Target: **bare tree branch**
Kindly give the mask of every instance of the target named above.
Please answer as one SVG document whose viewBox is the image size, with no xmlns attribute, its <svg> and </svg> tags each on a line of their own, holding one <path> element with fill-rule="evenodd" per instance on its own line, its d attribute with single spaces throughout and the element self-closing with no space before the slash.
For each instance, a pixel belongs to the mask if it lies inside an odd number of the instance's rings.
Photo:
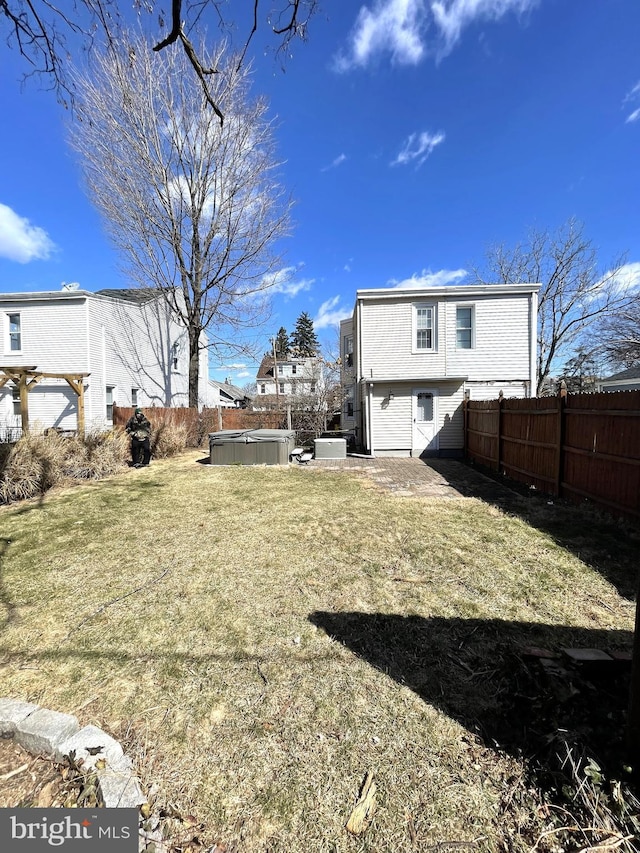
<svg viewBox="0 0 640 853">
<path fill-rule="evenodd" d="M 274 246 L 289 230 L 290 203 L 278 181 L 275 142 L 265 100 L 249 98 L 250 74 L 246 68 L 237 69 L 237 56 L 227 56 L 221 46 L 209 57 L 203 45 L 197 52 L 222 72 L 211 78 L 212 96 L 226 117 L 223 125 L 211 110 L 203 109 L 203 94 L 199 82 L 189 71 L 189 61 L 185 53 L 170 51 L 153 56 L 138 39 L 127 39 L 128 50 L 96 56 L 91 75 L 77 75 L 74 82 L 78 93 L 77 120 L 70 126 L 71 142 L 80 156 L 89 193 L 105 220 L 109 232 L 124 261 L 124 270 L 131 281 L 161 292 L 188 333 L 190 358 L 190 405 L 197 405 L 199 358 L 203 343 L 202 332 L 207 332 L 211 346 L 223 345 L 245 347 L 240 332 L 255 330 L 268 314 L 268 292 L 281 261 Z"/>
<path fill-rule="evenodd" d="M 585 335 L 597 321 L 623 309 L 629 300 L 629 294 L 619 286 L 619 273 L 625 261 L 619 257 L 605 273 L 598 270 L 597 255 L 593 243 L 585 236 L 583 224 L 572 218 L 556 232 L 534 229 L 529 233 L 527 241 L 510 249 L 502 245 L 491 247 L 487 253 L 487 271 L 474 270 L 477 282 L 526 283 L 540 283 L 538 318 L 537 393 L 541 393 L 559 358 L 568 355 L 580 337 Z M 591 335 L 590 350 L 596 349 L 595 335 Z"/>
</svg>

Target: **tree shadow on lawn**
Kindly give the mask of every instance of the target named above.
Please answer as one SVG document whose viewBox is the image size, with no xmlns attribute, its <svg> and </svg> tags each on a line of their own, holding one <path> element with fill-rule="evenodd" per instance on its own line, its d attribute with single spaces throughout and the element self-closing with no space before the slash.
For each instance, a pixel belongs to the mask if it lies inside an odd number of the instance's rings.
<svg viewBox="0 0 640 853">
<path fill-rule="evenodd" d="M 576 505 L 531 489 L 525 484 L 514 481 L 490 471 L 477 469 L 466 462 L 442 459 L 426 459 L 425 462 L 443 477 L 462 495 L 481 499 L 512 515 L 517 516 L 531 526 L 547 534 L 559 545 L 568 550 L 597 571 L 616 588 L 619 594 L 629 600 L 635 600 L 638 578 L 638 551 L 640 547 L 640 529 L 629 521 L 615 519 L 590 504 Z"/>
<path fill-rule="evenodd" d="M 622 661 L 574 664 L 561 652 L 561 648 L 595 648 L 607 651 L 631 650 L 632 632 L 619 630 L 592 630 L 536 623 L 520 623 L 511 621 L 410 616 L 376 613 L 315 611 L 308 617 L 312 623 L 384 674 L 414 691 L 421 699 L 460 722 L 488 746 L 533 760 L 532 765 L 549 768 L 566 741 L 594 757 L 618 779 L 627 754 L 624 747 L 625 721 L 630 681 L 630 662 Z M 528 647 L 542 647 L 558 657 L 546 659 L 531 656 Z"/>
</svg>

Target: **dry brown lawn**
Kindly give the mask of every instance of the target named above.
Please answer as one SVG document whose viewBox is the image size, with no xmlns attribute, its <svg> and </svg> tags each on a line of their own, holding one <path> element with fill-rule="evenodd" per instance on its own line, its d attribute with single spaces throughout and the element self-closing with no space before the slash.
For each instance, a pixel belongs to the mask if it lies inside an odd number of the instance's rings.
<svg viewBox="0 0 640 853">
<path fill-rule="evenodd" d="M 0 695 L 26 699 L 100 725 L 124 739 L 156 801 L 198 816 L 206 843 L 221 839 L 229 850 L 299 853 L 426 850 L 444 842 L 467 842 L 476 850 L 528 850 L 544 828 L 544 815 L 527 786 L 526 757 L 501 739 L 500 707 L 505 689 L 495 657 L 528 642 L 628 646 L 634 609 L 605 578 L 549 535 L 476 499 L 404 499 L 369 488 L 354 476 L 295 468 L 223 468 L 197 464 L 198 452 L 99 482 L 50 493 L 40 500 L 0 509 Z M 344 829 L 367 772 L 374 771 L 377 791 L 368 829 L 354 836 Z"/>
</svg>

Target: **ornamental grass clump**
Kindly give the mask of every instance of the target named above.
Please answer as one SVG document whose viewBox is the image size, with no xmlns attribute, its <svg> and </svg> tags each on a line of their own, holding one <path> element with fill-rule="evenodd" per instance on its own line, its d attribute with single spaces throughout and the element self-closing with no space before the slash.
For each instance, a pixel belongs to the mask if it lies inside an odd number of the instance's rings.
<svg viewBox="0 0 640 853">
<path fill-rule="evenodd" d="M 153 430 L 152 437 L 152 456 L 156 458 L 165 458 L 173 456 L 183 452 L 187 448 L 189 440 L 189 430 L 187 424 L 183 423 L 166 421 L 161 423 Z"/>
<path fill-rule="evenodd" d="M 127 436 L 120 431 L 92 431 L 84 437 L 65 437 L 53 431 L 32 431 L 27 433 L 14 444 L 5 446 L 5 453 L 0 455 L 4 460 L 0 476 L 0 503 L 9 503 L 43 494 L 53 486 L 67 480 L 79 480 L 100 479 L 115 473 L 124 467 L 129 453 L 129 442 Z"/>
</svg>

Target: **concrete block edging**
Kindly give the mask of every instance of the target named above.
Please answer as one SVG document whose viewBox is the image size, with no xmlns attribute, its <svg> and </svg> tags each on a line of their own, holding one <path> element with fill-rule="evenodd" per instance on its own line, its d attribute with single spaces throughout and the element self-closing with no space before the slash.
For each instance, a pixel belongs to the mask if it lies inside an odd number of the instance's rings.
<svg viewBox="0 0 640 853">
<path fill-rule="evenodd" d="M 106 808 L 125 807 L 139 807 L 146 802 L 138 779 L 132 770 L 132 761 L 125 755 L 120 743 L 97 727 L 92 725 L 81 728 L 75 716 L 45 709 L 35 704 L 9 698 L 0 698 L 0 737 L 12 737 L 25 750 L 36 755 L 45 755 L 60 763 L 73 750 L 76 760 L 83 760 L 82 768 L 96 773 L 100 794 Z M 97 770 L 96 764 L 101 758 L 106 765 Z"/>
</svg>

